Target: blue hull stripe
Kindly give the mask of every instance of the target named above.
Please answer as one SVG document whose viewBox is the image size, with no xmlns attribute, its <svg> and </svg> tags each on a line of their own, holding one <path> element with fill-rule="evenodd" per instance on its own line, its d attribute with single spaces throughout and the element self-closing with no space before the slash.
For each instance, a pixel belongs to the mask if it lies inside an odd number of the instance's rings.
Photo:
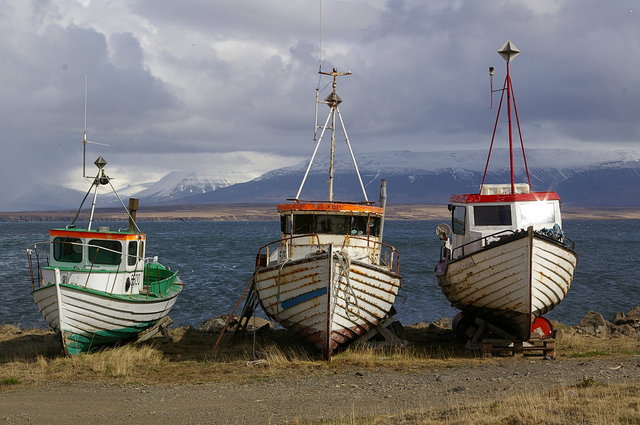
<svg viewBox="0 0 640 425">
<path fill-rule="evenodd" d="M 295 306 L 299 304 L 312 299 L 318 297 L 327 293 L 327 289 L 326 287 L 320 288 L 297 296 L 287 300 L 281 302 L 281 306 L 283 310 L 285 310 Z"/>
</svg>

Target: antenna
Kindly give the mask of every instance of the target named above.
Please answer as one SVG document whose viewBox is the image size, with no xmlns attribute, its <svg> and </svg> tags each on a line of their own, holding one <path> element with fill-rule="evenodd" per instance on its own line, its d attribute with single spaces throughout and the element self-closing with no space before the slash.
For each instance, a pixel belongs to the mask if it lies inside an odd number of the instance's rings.
<svg viewBox="0 0 640 425">
<path fill-rule="evenodd" d="M 322 27 L 322 0 L 320 0 L 319 3 L 319 72 L 323 71 L 322 70 L 322 40 L 323 36 Z"/>
<path fill-rule="evenodd" d="M 82 139 L 83 147 L 83 178 L 91 178 L 86 175 L 86 147 L 87 143 L 92 144 L 110 147 L 110 145 L 102 143 L 90 141 L 87 140 L 87 110 L 88 88 L 88 74 L 89 73 L 85 72 L 84 98 L 84 120 L 83 141 Z"/>
<path fill-rule="evenodd" d="M 492 66 L 490 67 L 489 68 L 489 72 L 490 92 L 490 104 L 489 109 L 493 109 L 493 91 L 494 93 L 493 86 L 493 79 L 495 72 L 494 67 Z"/>
</svg>

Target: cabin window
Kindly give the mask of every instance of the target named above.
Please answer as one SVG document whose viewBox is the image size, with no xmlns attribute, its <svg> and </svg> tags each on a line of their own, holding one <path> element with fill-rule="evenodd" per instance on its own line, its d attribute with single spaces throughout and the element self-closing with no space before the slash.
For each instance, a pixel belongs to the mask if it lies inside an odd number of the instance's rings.
<svg viewBox="0 0 640 425">
<path fill-rule="evenodd" d="M 89 259 L 93 264 L 116 265 L 120 264 L 122 253 L 122 245 L 120 241 L 106 240 L 91 240 L 89 243 Z"/>
<path fill-rule="evenodd" d="M 333 234 L 344 234 L 342 235 L 350 234 L 349 223 L 348 221 L 349 217 L 342 216 L 338 215 L 318 215 L 317 218 L 316 229 L 316 233 Z"/>
<path fill-rule="evenodd" d="M 145 243 L 142 239 L 139 243 L 139 247 L 138 256 L 140 259 L 144 259 L 145 258 L 144 243 Z"/>
<path fill-rule="evenodd" d="M 474 214 L 474 221 L 476 226 L 499 226 L 510 225 L 512 224 L 511 211 L 510 205 L 489 205 L 485 206 L 473 206 Z"/>
<path fill-rule="evenodd" d="M 461 235 L 465 235 L 465 228 L 466 206 L 452 206 L 453 210 L 452 211 L 452 229 L 453 233 Z"/>
<path fill-rule="evenodd" d="M 364 236 L 369 235 L 378 236 L 380 231 L 381 217 L 358 216 L 329 214 L 323 215 L 301 214 L 297 214 L 293 216 L 293 234 L 310 234 L 314 233 Z M 286 216 L 281 217 L 281 231 L 286 234 L 291 234 L 286 221 Z"/>
<path fill-rule="evenodd" d="M 379 217 L 369 217 L 368 220 L 369 231 L 368 234 L 372 236 L 379 236 L 380 232 L 381 218 Z M 360 217 L 363 219 L 366 217 Z"/>
<path fill-rule="evenodd" d="M 298 214 L 293 216 L 293 234 L 305 234 L 314 233 L 314 227 L 315 229 L 314 220 L 314 215 L 306 214 Z"/>
<path fill-rule="evenodd" d="M 127 263 L 130 267 L 136 264 L 138 259 L 138 242 L 136 241 L 130 241 L 128 245 L 128 250 Z"/>
<path fill-rule="evenodd" d="M 533 202 L 527 203 L 518 204 L 517 208 L 520 215 L 520 227 L 526 227 L 531 225 L 555 223 L 555 211 L 554 204 L 549 202 Z"/>
<path fill-rule="evenodd" d="M 292 232 L 292 215 L 288 214 L 286 215 L 281 216 L 281 233 L 286 234 L 291 234 Z"/>
<path fill-rule="evenodd" d="M 56 237 L 53 242 L 54 259 L 58 261 L 78 263 L 82 261 L 82 243 L 80 239 L 76 238 Z"/>
</svg>

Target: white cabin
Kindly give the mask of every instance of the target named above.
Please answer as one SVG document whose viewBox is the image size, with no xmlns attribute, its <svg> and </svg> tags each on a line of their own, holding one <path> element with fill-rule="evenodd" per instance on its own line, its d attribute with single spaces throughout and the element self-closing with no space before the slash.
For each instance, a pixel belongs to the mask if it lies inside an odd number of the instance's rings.
<svg viewBox="0 0 640 425">
<path fill-rule="evenodd" d="M 111 231 L 106 227 L 100 227 L 96 230 L 91 230 L 74 228 L 50 229 L 50 241 L 49 266 L 42 268 L 43 285 L 55 284 L 57 279 L 59 284 L 70 284 L 114 294 L 126 294 L 133 295 L 143 292 L 143 286 L 145 255 L 145 234 L 126 231 Z"/>
<path fill-rule="evenodd" d="M 516 231 L 525 230 L 531 226 L 537 231 L 544 229 L 561 229 L 562 225 L 560 210 L 560 199 L 556 192 L 530 192 L 528 184 L 517 184 L 515 193 L 511 194 L 511 184 L 493 184 L 483 186 L 480 194 L 455 194 L 451 196 L 448 207 L 452 217 L 450 242 L 451 258 L 455 259 L 475 251 L 505 235 L 511 234 Z"/>
</svg>

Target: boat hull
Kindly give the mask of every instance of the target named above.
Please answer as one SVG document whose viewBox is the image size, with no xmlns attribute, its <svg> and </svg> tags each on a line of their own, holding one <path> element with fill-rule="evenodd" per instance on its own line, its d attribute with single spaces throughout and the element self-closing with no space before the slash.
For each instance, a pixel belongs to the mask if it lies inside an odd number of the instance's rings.
<svg viewBox="0 0 640 425">
<path fill-rule="evenodd" d="M 530 229 L 488 245 L 478 251 L 455 260 L 441 261 L 436 268 L 436 276 L 442 291 L 455 308 L 483 319 L 522 340 L 530 340 L 531 324 L 536 318 L 551 310 L 563 300 L 569 290 L 577 262 L 577 256 L 575 252 L 557 241 L 540 235 Z"/>
<path fill-rule="evenodd" d="M 90 290 L 74 285 L 64 284 L 50 284 L 32 291 L 32 295 L 39 310 L 52 329 L 61 333 L 63 346 L 66 354 L 73 355 L 88 351 L 94 347 L 134 338 L 141 332 L 151 327 L 168 314 L 175 303 L 182 286 L 177 286 L 164 297 L 124 296 L 117 296 L 100 291 Z"/>
<path fill-rule="evenodd" d="M 383 267 L 370 264 L 360 261 L 349 261 L 344 253 L 336 251 L 330 245 L 326 252 L 257 269 L 254 275 L 255 290 L 265 312 L 282 326 L 311 342 L 329 359 L 336 349 L 379 325 L 390 312 L 401 284 L 400 276 Z"/>
</svg>

